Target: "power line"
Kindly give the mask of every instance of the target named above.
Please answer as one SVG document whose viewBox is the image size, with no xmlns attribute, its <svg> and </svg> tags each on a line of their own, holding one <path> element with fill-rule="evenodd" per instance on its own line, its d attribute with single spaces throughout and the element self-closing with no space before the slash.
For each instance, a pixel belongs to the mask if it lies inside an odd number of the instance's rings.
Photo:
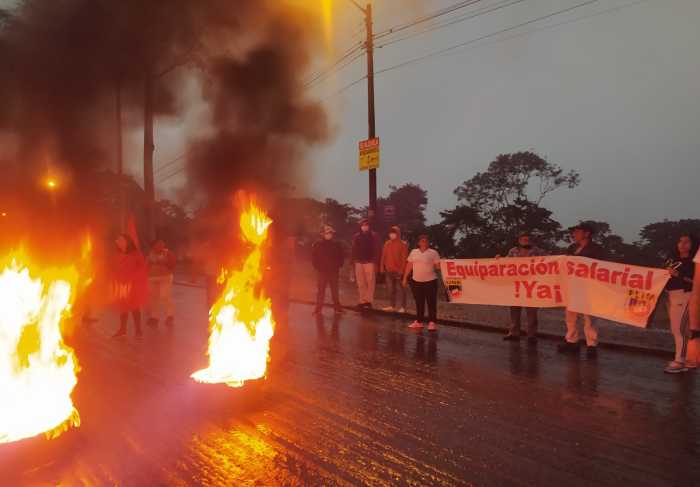
<svg viewBox="0 0 700 487">
<path fill-rule="evenodd" d="M 477 48 L 498 43 L 505 42 L 512 39 L 529 35 L 539 32 L 553 29 L 561 26 L 566 25 L 618 11 L 644 3 L 651 1 L 649 0 L 636 0 L 626 4 L 620 5 L 586 15 L 542 27 L 499 39 L 491 43 L 483 44 L 473 47 Z M 340 94 L 366 79 L 366 75 L 346 85 L 342 88 L 324 98 L 324 100 L 331 98 Z M 483 36 L 480 38 L 469 41 L 460 45 L 468 45 L 479 40 L 497 35 L 502 32 L 512 30 L 521 26 L 519 25 L 504 30 Z M 410 63 L 409 62 L 389 67 L 375 73 L 378 74 L 402 67 Z M 538 20 L 528 21 L 531 23 Z"/>
<path fill-rule="evenodd" d="M 187 166 L 183 166 L 160 179 L 158 181 L 159 184 L 164 182 L 181 173 L 185 171 L 186 167 Z"/>
<path fill-rule="evenodd" d="M 431 58 L 481 41 L 501 34 L 515 30 L 522 27 L 578 9 L 598 2 L 600 0 L 588 0 L 577 4 L 528 21 L 517 24 L 513 26 L 460 43 L 425 55 L 414 58 L 393 66 L 377 71 L 376 74 L 380 74 Z"/>
<path fill-rule="evenodd" d="M 527 0 L 507 0 L 496 5 L 480 9 L 474 12 L 450 19 L 445 22 L 435 24 L 417 32 L 409 33 L 406 35 L 393 39 L 388 40 L 376 46 L 378 49 L 395 43 L 428 33 L 432 31 L 451 26 L 455 24 L 497 11 L 526 1 Z"/>
<path fill-rule="evenodd" d="M 365 42 L 360 42 L 351 47 L 342 55 L 331 64 L 313 76 L 304 84 L 307 88 L 315 84 L 335 71 L 339 70 L 352 63 L 364 53 L 363 49 L 365 46 Z"/>
<path fill-rule="evenodd" d="M 414 27 L 419 24 L 433 20 L 439 17 L 478 3 L 482 0 L 465 0 L 436 11 L 431 14 L 418 18 L 410 22 L 393 27 L 379 33 L 374 36 L 374 39 L 380 39 L 389 35 L 395 34 L 404 30 Z"/>
<path fill-rule="evenodd" d="M 174 164 L 174 163 L 179 161 L 183 159 L 186 155 L 186 153 L 184 153 L 179 156 L 158 167 L 155 171 L 155 173 L 161 172 L 163 170 Z"/>
</svg>

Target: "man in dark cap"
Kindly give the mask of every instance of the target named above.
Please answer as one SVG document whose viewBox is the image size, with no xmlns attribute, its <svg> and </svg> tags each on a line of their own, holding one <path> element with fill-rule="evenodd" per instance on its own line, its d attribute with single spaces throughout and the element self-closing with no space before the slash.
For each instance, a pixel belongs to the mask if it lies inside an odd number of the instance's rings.
<svg viewBox="0 0 700 487">
<path fill-rule="evenodd" d="M 565 342 L 558 347 L 559 352 L 566 353 L 578 353 L 580 345 L 580 333 L 577 323 L 579 315 L 581 315 L 584 323 L 584 332 L 587 348 L 586 350 L 589 357 L 593 357 L 597 356 L 598 335 L 598 330 L 593 317 L 575 312 L 566 309 L 566 317 L 567 333 L 565 338 Z M 586 257 L 593 259 L 605 260 L 607 256 L 604 248 L 598 244 L 592 241 L 595 229 L 591 224 L 583 222 L 570 229 L 571 235 L 574 242 L 567 250 L 567 255 Z"/>
</svg>

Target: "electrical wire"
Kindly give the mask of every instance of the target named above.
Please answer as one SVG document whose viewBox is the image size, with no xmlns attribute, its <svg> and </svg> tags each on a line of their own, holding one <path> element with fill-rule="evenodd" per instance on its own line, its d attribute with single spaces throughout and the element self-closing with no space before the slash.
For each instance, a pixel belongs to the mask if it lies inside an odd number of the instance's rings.
<svg viewBox="0 0 700 487">
<path fill-rule="evenodd" d="M 588 0 L 566 8 L 535 18 L 495 32 L 491 33 L 436 51 L 406 61 L 393 66 L 376 71 L 375 75 L 380 74 L 397 69 L 452 51 L 484 40 L 505 33 L 563 14 L 568 13 L 577 9 L 599 2 L 601 0 Z"/>
<path fill-rule="evenodd" d="M 353 46 L 331 64 L 310 78 L 304 85 L 307 88 L 312 86 L 334 72 L 342 69 L 353 62 L 364 54 L 365 42 L 363 41 Z"/>
<path fill-rule="evenodd" d="M 385 47 L 395 43 L 425 34 L 430 32 L 448 27 L 467 20 L 471 20 L 482 15 L 485 15 L 523 2 L 527 0 L 506 0 L 498 4 L 480 9 L 474 12 L 454 18 L 448 19 L 444 22 L 435 24 L 417 32 L 409 33 L 406 35 L 396 38 L 391 38 L 388 40 L 375 46 L 377 49 Z"/>
<path fill-rule="evenodd" d="M 183 159 L 186 155 L 186 153 L 184 153 L 173 159 L 162 165 L 159 165 L 155 171 L 156 174 L 162 171 L 177 162 Z"/>
</svg>

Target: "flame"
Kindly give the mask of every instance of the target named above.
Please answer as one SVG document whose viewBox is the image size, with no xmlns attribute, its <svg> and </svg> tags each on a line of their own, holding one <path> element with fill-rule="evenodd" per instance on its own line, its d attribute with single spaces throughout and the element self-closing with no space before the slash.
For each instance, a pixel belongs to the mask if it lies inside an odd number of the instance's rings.
<svg viewBox="0 0 700 487">
<path fill-rule="evenodd" d="M 251 204 L 249 209 L 241 214 L 240 226 L 245 240 L 253 244 L 253 249 L 246 259 L 241 269 L 222 272 L 221 277 L 226 280 L 223 292 L 210 311 L 210 334 L 208 350 L 209 367 L 194 373 L 192 377 L 197 381 L 207 383 L 224 383 L 232 387 L 241 387 L 245 381 L 264 377 L 269 359 L 269 342 L 274 332 L 274 322 L 272 316 L 270 299 L 264 296 L 256 289 L 262 278 L 261 268 L 262 256 L 261 247 L 268 235 L 268 229 L 272 222 L 265 212 Z"/>
<path fill-rule="evenodd" d="M 70 311 L 78 278 L 75 268 L 39 270 L 32 266 L 23 252 L 15 252 L 0 260 L 0 443 L 15 441 L 44 433 L 50 438 L 55 438 L 71 426 L 79 426 L 80 419 L 71 399 L 71 394 L 77 382 L 77 362 L 72 350 L 63 343 L 60 324 Z"/>
</svg>

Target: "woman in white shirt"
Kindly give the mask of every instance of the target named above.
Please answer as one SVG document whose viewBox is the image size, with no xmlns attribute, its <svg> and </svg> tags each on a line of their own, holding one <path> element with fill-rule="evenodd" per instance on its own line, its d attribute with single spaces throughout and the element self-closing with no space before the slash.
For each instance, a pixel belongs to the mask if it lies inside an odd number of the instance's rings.
<svg viewBox="0 0 700 487">
<path fill-rule="evenodd" d="M 418 249 L 413 249 L 408 256 L 403 278 L 403 285 L 408 287 L 408 276 L 412 273 L 410 285 L 416 305 L 417 319 L 408 327 L 414 329 L 422 329 L 425 316 L 425 306 L 427 301 L 428 313 L 428 331 L 437 331 L 437 306 L 438 276 L 435 270 L 439 268 L 440 258 L 438 252 L 430 248 L 427 235 L 419 235 Z"/>
</svg>

